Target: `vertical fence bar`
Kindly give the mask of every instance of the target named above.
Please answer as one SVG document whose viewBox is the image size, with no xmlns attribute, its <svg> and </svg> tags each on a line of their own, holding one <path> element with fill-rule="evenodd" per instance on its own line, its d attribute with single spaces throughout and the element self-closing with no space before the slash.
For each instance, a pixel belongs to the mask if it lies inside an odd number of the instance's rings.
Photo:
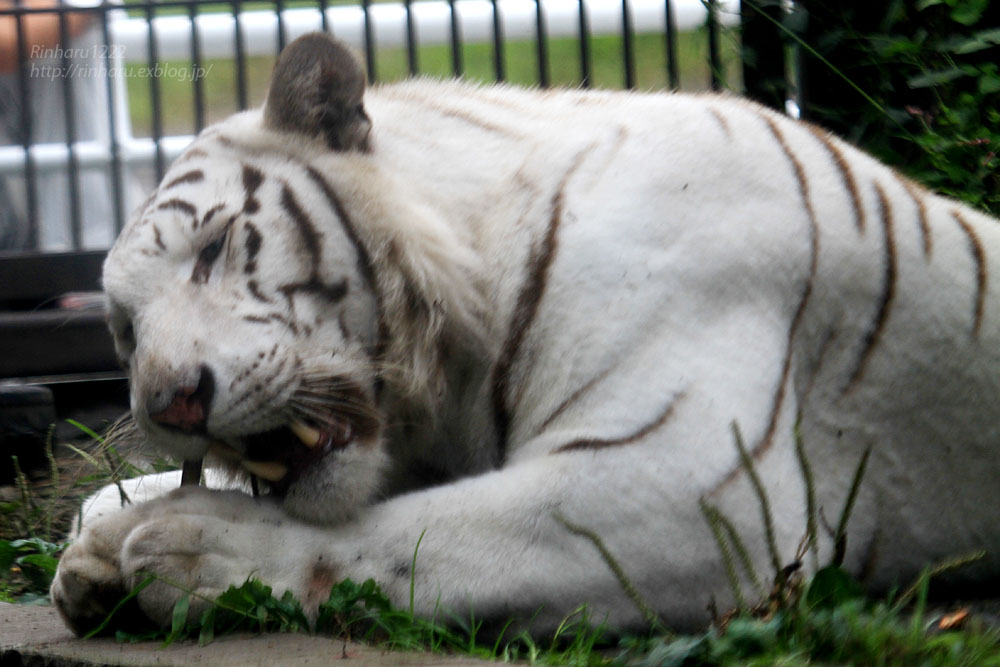
<svg viewBox="0 0 1000 667">
<path fill-rule="evenodd" d="M 717 0 L 706 0 L 707 16 L 706 23 L 708 34 L 709 62 L 710 70 L 710 81 L 711 89 L 717 91 L 722 88 L 721 69 L 721 60 L 719 50 L 719 33 L 718 10 Z"/>
<path fill-rule="evenodd" d="M 788 94 L 788 84 L 786 78 L 785 40 L 780 28 L 784 13 L 782 6 L 777 0 L 757 0 L 753 2 L 740 2 L 740 19 L 741 53 L 744 92 L 747 96 L 769 106 L 783 111 Z"/>
<path fill-rule="evenodd" d="M 284 48 L 286 42 L 284 20 L 284 0 L 274 0 L 277 27 L 277 53 L 280 53 Z"/>
<path fill-rule="evenodd" d="M 241 25 L 242 0 L 231 0 L 234 22 L 234 58 L 236 66 L 236 82 L 237 104 L 238 110 L 245 110 L 248 106 L 248 89 L 246 77 L 246 52 Z"/>
<path fill-rule="evenodd" d="M 321 14 L 321 30 L 325 33 L 331 33 L 328 16 L 327 17 L 328 1 L 326 0 L 319 0 L 318 6 Z"/>
<path fill-rule="evenodd" d="M 364 49 L 369 83 L 375 83 L 377 76 L 376 56 L 375 47 L 375 38 L 370 13 L 371 0 L 362 0 L 364 39 Z"/>
<path fill-rule="evenodd" d="M 155 71 L 158 61 L 158 49 L 156 36 L 153 26 L 153 20 L 155 16 L 153 2 L 147 1 L 144 5 L 148 39 L 147 58 L 149 69 L 149 87 L 151 110 L 151 131 L 155 149 L 155 170 L 157 183 L 162 179 L 165 169 L 165 156 L 162 149 L 161 140 L 163 135 L 162 120 L 162 105 L 160 83 Z"/>
<path fill-rule="evenodd" d="M 119 144 L 118 140 L 120 129 L 118 125 L 114 71 L 114 58 L 123 58 L 124 54 L 118 52 L 116 46 L 111 41 L 108 15 L 109 5 L 105 1 L 101 6 L 102 35 L 103 43 L 106 48 L 103 59 L 105 70 L 109 75 L 105 77 L 106 89 L 106 101 L 108 112 L 108 120 L 110 163 L 109 170 L 112 189 L 115 237 L 124 226 L 123 175 Z"/>
<path fill-rule="evenodd" d="M 582 87 L 589 88 L 592 86 L 592 63 L 589 20 L 585 0 L 578 0 L 578 31 L 579 35 L 578 40 L 581 80 Z"/>
<path fill-rule="evenodd" d="M 542 0 L 535 0 L 536 14 L 536 47 L 538 71 L 538 80 L 540 88 L 545 88 L 549 87 L 550 83 L 547 36 Z"/>
<path fill-rule="evenodd" d="M 679 90 L 680 84 L 678 63 L 677 34 L 677 27 L 672 4 L 672 0 L 664 0 L 665 4 L 665 32 L 664 30 L 667 79 L 668 85 L 671 90 Z"/>
<path fill-rule="evenodd" d="M 418 74 L 419 68 L 418 61 L 416 28 L 412 8 L 412 0 L 405 0 L 404 3 L 406 19 L 406 42 L 408 70 L 411 76 Z"/>
<path fill-rule="evenodd" d="M 631 7 L 629 0 L 622 0 L 622 52 L 624 75 L 624 82 L 625 88 L 630 90 L 636 88 L 634 31 Z"/>
<path fill-rule="evenodd" d="M 462 43 L 459 18 L 454 0 L 448 0 L 450 19 L 450 43 L 453 74 L 457 77 L 463 74 L 464 68 L 462 54 Z"/>
<path fill-rule="evenodd" d="M 79 175 L 79 165 L 74 145 L 76 138 L 76 123 L 73 86 L 72 82 L 75 74 L 87 75 L 84 73 L 77 73 L 73 69 L 69 51 L 70 37 L 68 26 L 68 18 L 64 10 L 66 6 L 63 0 L 58 3 L 60 10 L 57 17 L 58 21 L 59 43 L 62 48 L 60 63 L 62 69 L 61 76 L 65 133 L 65 142 L 67 149 L 67 190 L 69 205 L 70 236 L 73 249 L 80 250 L 83 245 L 81 218 Z"/>
<path fill-rule="evenodd" d="M 20 103 L 21 113 L 20 123 L 21 141 L 25 156 L 24 161 L 26 197 L 26 215 L 28 227 L 27 247 L 37 250 L 40 243 L 37 192 L 37 169 L 30 149 L 32 144 L 33 134 L 30 81 L 30 63 L 28 57 L 27 40 L 24 27 L 24 12 L 15 12 L 16 20 Z"/>
<path fill-rule="evenodd" d="M 197 0 L 193 0 L 188 5 L 188 15 L 191 22 L 191 42 L 192 46 L 191 55 L 192 78 L 193 114 L 195 134 L 199 133 L 205 126 L 205 108 L 204 85 L 201 77 L 203 64 L 200 35 L 197 25 Z"/>
<path fill-rule="evenodd" d="M 506 71 L 504 59 L 504 41 L 502 21 L 498 0 L 492 0 L 493 42 L 492 48 L 493 54 L 493 63 L 496 82 L 503 82 L 506 78 Z"/>
</svg>

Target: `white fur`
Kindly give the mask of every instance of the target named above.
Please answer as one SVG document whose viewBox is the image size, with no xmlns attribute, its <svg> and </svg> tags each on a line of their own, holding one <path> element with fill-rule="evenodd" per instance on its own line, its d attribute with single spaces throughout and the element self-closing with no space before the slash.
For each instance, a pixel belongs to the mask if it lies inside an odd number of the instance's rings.
<svg viewBox="0 0 1000 667">
<path fill-rule="evenodd" d="M 798 414 L 823 516 L 835 523 L 863 450 L 874 448 L 848 533 L 846 565 L 877 591 L 905 582 L 935 560 L 985 548 L 989 557 L 961 575 L 980 579 L 1000 573 L 1000 403 L 1000 299 L 994 269 L 1000 259 L 998 222 L 909 185 L 885 167 L 841 142 L 832 143 L 849 164 L 866 222 L 861 232 L 844 176 L 818 134 L 799 124 L 738 100 L 713 96 L 533 91 L 414 81 L 369 91 L 365 104 L 374 125 L 370 153 L 327 151 L 319 141 L 272 132 L 253 111 L 215 126 L 193 146 L 210 154 L 174 165 L 165 181 L 199 165 L 208 180 L 176 187 L 174 195 L 240 209 L 239 163 L 254 164 L 270 178 L 259 194 L 264 209 L 276 212 L 279 180 L 290 182 L 304 209 L 323 224 L 325 271 L 359 286 L 354 248 L 302 165 L 320 171 L 339 195 L 374 266 L 381 301 L 354 291 L 337 310 L 306 298 L 296 302 L 296 316 L 317 322 L 310 336 L 245 324 L 240 317 L 264 311 L 250 300 L 234 300 L 247 278 L 233 252 L 201 287 L 188 281 L 203 238 L 191 233 L 183 215 L 149 206 L 124 233 L 109 257 L 104 284 L 115 306 L 134 322 L 140 344 L 132 358 L 133 395 L 138 407 L 205 360 L 219 370 L 220 386 L 205 438 L 169 435 L 138 419 L 163 448 L 179 458 L 201 457 L 212 440 L 280 422 L 281 391 L 241 412 L 238 375 L 256 351 L 271 347 L 363 379 L 384 371 L 383 434 L 365 450 L 355 444 L 285 504 L 190 487 L 92 523 L 63 559 L 52 596 L 70 622 L 85 621 L 93 587 L 132 587 L 143 570 L 154 570 L 210 596 L 253 574 L 315 606 L 331 578 L 376 579 L 396 603 L 408 603 L 413 552 L 422 533 L 415 574 L 415 610 L 429 616 L 440 606 L 482 618 L 516 617 L 537 630 L 551 628 L 583 602 L 617 629 L 641 625 L 641 617 L 592 543 L 568 531 L 557 516 L 596 532 L 647 601 L 674 627 L 704 624 L 710 600 L 725 608 L 732 601 L 719 552 L 698 500 L 719 506 L 746 541 L 761 573 L 769 569 L 759 505 L 741 469 L 730 426 L 735 422 L 752 449 L 774 513 L 776 538 L 785 564 L 791 562 L 805 533 L 805 491 L 792 433 Z M 493 409 L 494 368 L 505 352 L 533 253 L 537 255 L 555 216 L 558 227 L 544 291 L 508 369 L 505 400 L 510 419 L 505 456 L 498 452 Z M 256 220 L 266 238 L 256 277 L 265 288 L 293 278 L 292 226 L 278 214 Z M 864 353 L 886 287 L 885 217 L 897 260 L 885 325 Z M 179 590 L 159 585 L 142 592 L 139 604 L 158 622 L 167 623 Z M 978 273 L 972 241 L 953 213 L 967 222 L 981 244 L 987 280 L 979 329 L 974 333 Z M 383 366 L 370 362 L 380 306 L 392 335 Z M 454 479 L 423 487 L 406 472 L 429 462 Z M 933 245 L 928 257 L 919 234 L 920 206 L 925 207 Z M 155 245 L 147 218 L 156 224 L 169 253 L 147 257 Z M 824 535 L 809 568 L 828 560 L 832 542 Z M 407 284 L 415 288 L 425 315 L 409 313 Z M 353 336 L 345 338 L 334 322 L 342 311 Z M 555 451 L 583 439 L 607 444 Z M 884 212 L 875 183 L 891 206 Z"/>
</svg>

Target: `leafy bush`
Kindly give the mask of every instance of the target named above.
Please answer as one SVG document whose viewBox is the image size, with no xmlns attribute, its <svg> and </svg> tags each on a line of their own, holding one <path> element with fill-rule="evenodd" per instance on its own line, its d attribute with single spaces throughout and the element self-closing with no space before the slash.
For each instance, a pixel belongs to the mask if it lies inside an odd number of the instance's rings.
<svg viewBox="0 0 1000 667">
<path fill-rule="evenodd" d="M 936 190 L 1000 216 L 1000 18 L 1000 4 L 981 0 L 924 0 L 881 3 L 861 1 L 802 0 L 809 13 L 808 26 L 802 32 L 802 40 L 815 52 L 805 56 L 806 115 L 848 138 Z"/>
</svg>

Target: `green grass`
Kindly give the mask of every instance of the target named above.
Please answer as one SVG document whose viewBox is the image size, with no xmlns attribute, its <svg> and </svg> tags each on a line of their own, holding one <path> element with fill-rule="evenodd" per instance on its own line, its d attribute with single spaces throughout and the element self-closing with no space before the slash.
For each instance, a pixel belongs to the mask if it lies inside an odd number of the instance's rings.
<svg viewBox="0 0 1000 667">
<path fill-rule="evenodd" d="M 835 562 L 821 569 L 809 582 L 787 567 L 773 574 L 770 593 L 762 585 L 753 600 L 738 594 L 746 603 L 717 617 L 711 628 L 700 634 L 677 636 L 664 629 L 654 615 L 647 614 L 649 633 L 614 638 L 582 608 L 569 615 L 550 637 L 533 637 L 508 626 L 485 629 L 481 621 L 441 610 L 431 619 L 415 617 L 411 610 L 394 608 L 373 580 L 357 583 L 347 580 L 333 586 L 314 623 L 309 622 L 299 601 L 286 591 L 278 598 L 267 585 L 252 579 L 229 589 L 197 614 L 191 611 L 197 594 L 175 583 L 150 575 L 120 605 L 158 579 L 182 590 L 170 628 L 142 634 L 115 633 L 119 641 L 158 641 L 165 644 L 184 639 L 206 643 L 231 632 L 305 632 L 358 641 L 393 650 L 430 651 L 504 661 L 521 660 L 534 664 L 575 665 L 765 665 L 1000 666 L 1000 630 L 985 627 L 974 618 L 952 628 L 928 610 L 927 594 L 931 578 L 983 557 L 977 554 L 928 568 L 911 587 L 884 600 L 868 599 L 858 584 Z M 15 539 L 0 539 L 0 601 L 43 603 L 63 544 L 36 535 L 56 523 L 50 513 L 59 511 L 52 498 L 35 492 L 21 475 L 21 502 L 0 506 L 0 516 L 7 528 L 33 535 Z M 102 439 L 96 455 L 80 452 L 103 481 L 114 481 L 122 472 L 122 464 Z M 738 534 L 723 529 L 719 555 L 742 549 Z M 564 522 L 564 528 L 581 533 L 602 548 L 599 536 Z M 114 630 L 117 620 L 114 611 L 94 633 Z M 763 485 L 756 491 L 765 518 L 770 511 Z M 865 469 L 863 457 L 851 486 L 853 492 L 862 481 Z M 719 527 L 726 521 L 724 515 L 707 513 L 705 519 Z M 638 605 L 641 594 L 625 579 L 621 582 Z M 618 573 L 613 553 L 600 549 L 609 566 Z M 803 476 L 811 488 L 811 475 L 803 456 Z M 748 475 L 754 477 L 753 461 L 743 456 Z M 840 515 L 845 525 L 851 510 L 849 501 Z M 734 425 L 736 447 L 745 449 Z M 50 476 L 61 475 L 54 460 Z"/>
<path fill-rule="evenodd" d="M 158 78 L 163 114 L 163 131 L 166 135 L 195 133 L 195 86 L 190 62 L 162 62 L 163 67 L 176 76 Z M 206 112 L 205 124 L 216 122 L 237 111 L 237 74 L 234 60 L 206 60 L 201 66 L 205 74 L 202 80 Z M 684 90 L 708 90 L 710 83 L 707 40 L 704 30 L 679 34 L 677 50 L 680 87 Z M 653 90 L 668 87 L 663 35 L 637 35 L 635 39 L 636 87 L 641 90 Z M 616 37 L 595 37 L 591 43 L 592 86 L 599 88 L 621 88 L 625 85 L 622 63 L 622 40 Z M 152 136 L 152 98 L 150 78 L 146 74 L 144 65 L 132 64 L 126 68 L 126 81 L 134 136 Z M 582 81 L 579 47 L 576 39 L 553 39 L 548 42 L 551 83 L 553 87 L 579 87 Z M 533 41 L 512 41 L 504 44 L 505 80 L 520 85 L 536 85 L 538 80 L 536 48 Z M 465 44 L 462 49 L 463 77 L 475 81 L 494 82 L 493 47 L 489 44 Z M 247 60 L 245 75 L 248 106 L 253 107 L 263 103 L 275 57 L 254 57 Z M 419 75 L 439 78 L 453 76 L 450 46 L 426 46 L 418 49 Z M 383 49 L 376 52 L 375 67 L 379 82 L 396 81 L 410 76 L 405 49 Z M 726 33 L 722 39 L 723 78 L 733 90 L 741 87 L 738 48 L 734 37 Z"/>
<path fill-rule="evenodd" d="M 736 618 L 723 631 L 713 630 L 701 636 L 662 638 L 635 645 L 629 652 L 629 664 L 638 666 L 697 665 L 820 665 L 911 666 L 1000 665 L 1000 643 L 995 632 L 978 628 L 961 631 L 938 631 L 934 618 L 922 615 L 906 616 L 890 605 L 857 600 L 828 609 L 809 609 L 776 615 L 768 619 Z"/>
<path fill-rule="evenodd" d="M 474 619 L 464 619 L 442 610 L 439 617 L 431 619 L 416 617 L 409 611 L 394 608 L 372 579 L 359 584 L 347 579 L 333 586 L 327 600 L 320 604 L 316 623 L 309 623 L 298 600 L 287 591 L 279 598 L 272 594 L 272 588 L 252 578 L 239 586 L 232 586 L 211 603 L 205 611 L 193 619 L 189 609 L 194 592 L 186 591 L 175 606 L 171 628 L 142 634 L 115 633 L 119 641 L 161 641 L 166 645 L 181 639 L 196 640 L 204 646 L 217 636 L 235 632 L 304 632 L 362 642 L 390 650 L 425 651 L 466 655 L 484 659 L 523 660 L 551 664 L 599 665 L 608 662 L 595 648 L 607 646 L 602 629 L 592 627 L 584 609 L 568 617 L 547 642 L 539 642 L 523 632 L 509 636 L 503 631 L 499 637 L 486 638 L 481 632 L 481 624 Z M 114 622 L 113 613 L 90 636 L 98 635 Z M 138 586 L 130 598 L 159 578 L 151 576 Z"/>
<path fill-rule="evenodd" d="M 140 474 L 162 471 L 175 468 L 157 456 L 148 456 L 137 450 L 137 459 L 142 459 L 142 469 L 127 461 L 107 439 L 79 422 L 66 420 L 89 438 L 88 442 L 76 445 L 66 444 L 54 449 L 54 428 L 50 430 L 44 446 L 49 468 L 30 475 L 23 471 L 16 456 L 12 456 L 15 473 L 14 486 L 3 489 L 7 492 L 0 498 L 0 602 L 38 603 L 47 601 L 48 589 L 55 572 L 58 560 L 74 521 L 78 518 L 83 499 L 103 487 Z"/>
<path fill-rule="evenodd" d="M 799 583 L 794 594 L 778 605 L 773 599 L 744 614 L 727 616 L 702 635 L 677 636 L 659 629 L 647 635 L 615 638 L 591 622 L 584 607 L 571 614 L 549 638 L 539 638 L 502 629 L 498 635 L 482 633 L 482 623 L 442 611 L 433 619 L 416 618 L 411 612 L 394 608 L 372 579 L 360 584 L 346 580 L 333 587 L 314 624 L 308 622 L 300 604 L 288 591 L 278 599 L 269 587 L 254 579 L 230 588 L 194 619 L 189 611 L 193 593 L 187 590 L 175 606 L 172 628 L 142 634 L 116 633 L 118 641 L 159 641 L 166 645 L 183 638 L 205 644 L 224 634 L 235 632 L 306 632 L 362 642 L 390 650 L 423 651 L 465 655 L 490 660 L 523 660 L 533 664 L 666 666 L 673 665 L 866 665 L 903 666 L 1000 665 L 1000 634 L 973 621 L 961 629 L 950 629 L 942 619 L 925 611 L 930 571 L 925 572 L 911 592 L 891 601 L 874 602 L 863 597 L 860 587 L 842 570 L 832 566 L 820 571 L 807 586 Z M 115 624 L 113 615 L 93 635 Z M 151 576 L 132 595 L 158 579 Z"/>
</svg>

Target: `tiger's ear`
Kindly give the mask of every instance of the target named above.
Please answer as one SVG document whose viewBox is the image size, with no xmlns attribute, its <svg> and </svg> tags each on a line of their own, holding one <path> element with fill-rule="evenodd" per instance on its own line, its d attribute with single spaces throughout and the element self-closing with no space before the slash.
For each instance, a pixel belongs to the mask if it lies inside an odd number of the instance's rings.
<svg viewBox="0 0 1000 667">
<path fill-rule="evenodd" d="M 338 151 L 358 150 L 367 151 L 371 123 L 363 107 L 362 100 L 365 87 L 365 73 L 360 63 L 347 47 L 322 33 L 310 33 L 296 39 L 282 51 L 275 66 L 264 109 L 265 124 L 274 129 L 322 137 L 331 148 Z"/>
</svg>

